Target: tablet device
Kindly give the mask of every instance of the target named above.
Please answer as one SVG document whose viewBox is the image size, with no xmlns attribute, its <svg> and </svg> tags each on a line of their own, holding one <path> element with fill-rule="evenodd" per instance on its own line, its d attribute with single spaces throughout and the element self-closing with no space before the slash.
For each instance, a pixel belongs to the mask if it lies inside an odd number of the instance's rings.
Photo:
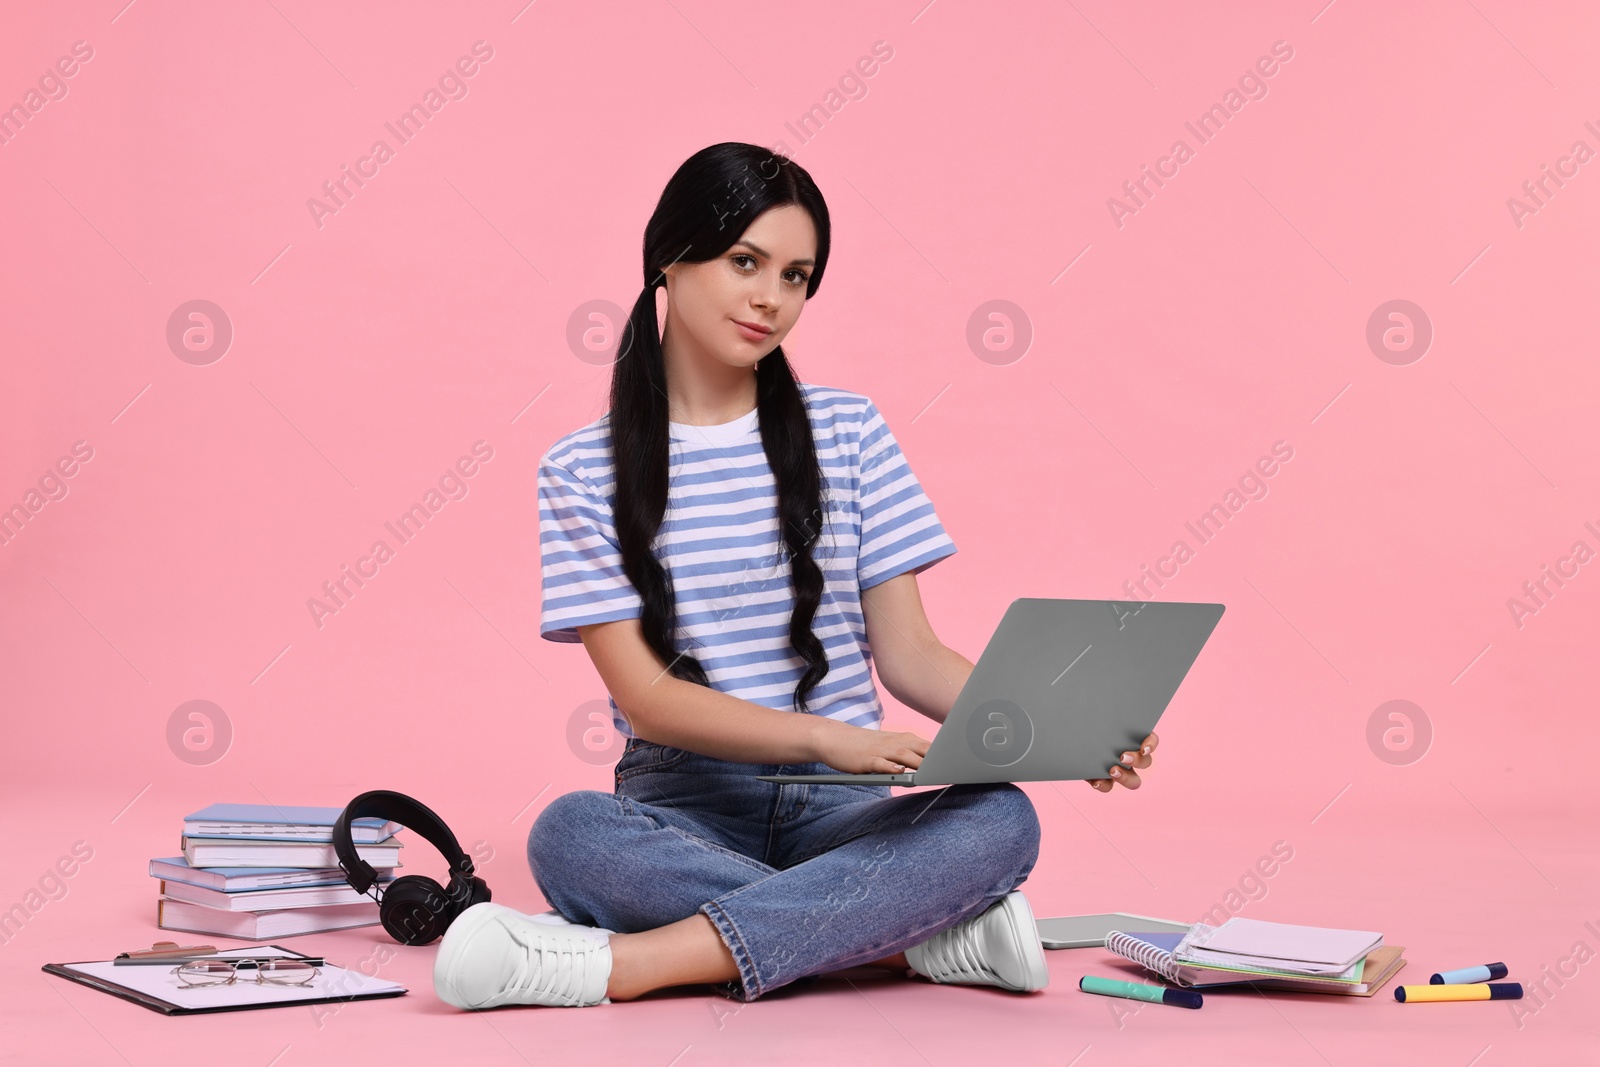
<svg viewBox="0 0 1600 1067">
<path fill-rule="evenodd" d="M 1046 949 L 1092 947 L 1104 947 L 1107 935 L 1112 931 L 1135 932 L 1189 932 L 1192 924 L 1120 912 L 1114 913 L 1036 918 L 1036 924 L 1041 942 Z"/>
</svg>

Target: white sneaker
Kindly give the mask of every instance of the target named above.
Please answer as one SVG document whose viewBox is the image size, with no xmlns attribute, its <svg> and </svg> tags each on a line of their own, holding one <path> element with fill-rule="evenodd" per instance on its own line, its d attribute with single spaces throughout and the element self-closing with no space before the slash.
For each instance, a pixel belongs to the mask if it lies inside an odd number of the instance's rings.
<svg viewBox="0 0 1600 1067">
<path fill-rule="evenodd" d="M 612 960 L 608 937 L 615 931 L 551 920 L 549 916 L 530 916 L 491 901 L 474 904 L 456 917 L 441 939 L 433 971 L 436 994 L 445 1002 L 462 1009 L 483 1009 L 515 1004 L 572 1007 L 611 1003 L 606 994 Z"/>
<path fill-rule="evenodd" d="M 1021 992 L 1043 989 L 1049 982 L 1049 971 L 1031 907 L 1022 891 L 1013 891 L 982 913 L 905 950 L 906 958 L 913 971 L 940 983 L 987 984 Z"/>
</svg>

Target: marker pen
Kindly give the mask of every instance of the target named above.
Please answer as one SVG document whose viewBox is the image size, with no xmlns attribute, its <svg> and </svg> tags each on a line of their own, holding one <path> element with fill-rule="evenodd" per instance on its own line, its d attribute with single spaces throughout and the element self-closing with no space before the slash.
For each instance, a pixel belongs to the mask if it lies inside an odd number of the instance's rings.
<svg viewBox="0 0 1600 1067">
<path fill-rule="evenodd" d="M 1506 977 L 1509 971 L 1505 963 L 1499 962 L 1486 965 L 1436 973 L 1431 976 L 1429 984 L 1456 984 L 1485 982 Z"/>
<path fill-rule="evenodd" d="M 1395 987 L 1395 999 L 1401 1002 L 1434 1002 L 1480 1000 L 1506 1000 L 1523 998 L 1523 986 L 1517 982 L 1502 983 L 1448 984 L 1406 985 Z"/>
<path fill-rule="evenodd" d="M 1086 992 L 1197 1009 L 1202 1006 L 1202 996 L 1198 991 L 1110 979 L 1092 975 L 1086 975 L 1080 978 L 1079 989 Z"/>
</svg>

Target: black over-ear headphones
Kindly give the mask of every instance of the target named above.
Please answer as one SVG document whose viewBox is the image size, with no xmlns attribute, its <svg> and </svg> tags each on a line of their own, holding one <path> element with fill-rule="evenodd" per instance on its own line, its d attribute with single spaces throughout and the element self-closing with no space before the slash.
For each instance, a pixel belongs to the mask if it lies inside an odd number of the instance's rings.
<svg viewBox="0 0 1600 1067">
<path fill-rule="evenodd" d="M 376 899 L 383 928 L 396 940 L 407 945 L 425 945 L 442 935 L 456 917 L 470 906 L 492 899 L 487 884 L 474 874 L 474 866 L 451 831 L 433 811 L 412 798 L 396 792 L 377 790 L 360 794 L 347 805 L 334 825 L 333 842 L 340 868 L 353 888 L 365 895 L 379 880 L 374 866 L 359 858 L 351 837 L 352 820 L 372 816 L 393 820 L 421 835 L 450 862 L 450 879 L 446 888 L 426 876 L 409 875 L 395 879 Z"/>
</svg>

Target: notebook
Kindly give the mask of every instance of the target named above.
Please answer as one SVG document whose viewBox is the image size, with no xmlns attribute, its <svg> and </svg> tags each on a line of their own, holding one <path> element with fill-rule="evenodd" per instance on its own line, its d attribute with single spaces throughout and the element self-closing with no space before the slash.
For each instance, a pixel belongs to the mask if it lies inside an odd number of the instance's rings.
<svg viewBox="0 0 1600 1067">
<path fill-rule="evenodd" d="M 224 986 L 184 989 L 169 965 L 116 966 L 111 960 L 44 964 L 43 970 L 168 1015 L 207 1013 L 404 995 L 408 990 L 397 983 L 369 976 L 360 971 L 324 964 L 309 986 L 266 986 L 252 981 L 239 981 Z M 306 959 L 305 954 L 275 945 L 227 949 L 215 954 L 219 957 L 257 959 L 272 956 Z"/>
<path fill-rule="evenodd" d="M 331 842 L 334 825 L 345 810 L 339 807 L 290 806 L 267 804 L 216 803 L 185 816 L 184 833 L 192 838 L 247 836 L 264 840 Z M 385 840 L 402 828 L 400 823 L 375 817 L 353 818 L 350 828 L 352 843 L 369 844 Z"/>
<path fill-rule="evenodd" d="M 350 884 L 323 886 L 278 888 L 238 891 L 223 891 L 163 879 L 158 882 L 161 897 L 209 907 L 224 911 L 257 912 L 296 908 L 323 907 L 337 905 L 370 903 L 371 898 L 357 891 Z M 377 883 L 386 888 L 389 883 Z"/>
<path fill-rule="evenodd" d="M 1197 964 L 1285 971 L 1309 976 L 1338 977 L 1382 943 L 1382 933 L 1271 922 L 1234 916 L 1217 927 L 1198 922 L 1172 952 L 1181 961 Z"/>
<path fill-rule="evenodd" d="M 1341 978 L 1299 976 L 1276 972 L 1194 965 L 1178 960 L 1171 954 L 1185 935 L 1171 932 L 1136 932 L 1114 931 L 1107 936 L 1105 948 L 1178 986 L 1193 988 L 1246 984 L 1258 989 L 1309 992 L 1370 997 L 1408 962 L 1402 957 L 1404 946 L 1381 946 L 1354 963 Z"/>
<path fill-rule="evenodd" d="M 195 867 L 182 856 L 151 859 L 149 867 L 150 876 L 170 882 L 180 882 L 226 892 L 349 884 L 343 871 L 336 867 L 323 868 L 257 867 L 244 868 L 230 867 Z M 393 868 L 379 868 L 380 884 L 393 878 Z"/>
<path fill-rule="evenodd" d="M 180 839 L 180 848 L 184 858 L 192 867 L 209 868 L 213 867 L 336 868 L 339 861 L 332 843 L 265 841 L 255 841 L 236 838 L 193 838 L 183 835 Z M 394 867 L 399 865 L 402 845 L 397 841 L 384 843 L 355 845 L 357 856 L 375 867 Z"/>
<path fill-rule="evenodd" d="M 161 929 L 215 935 L 242 940 L 256 941 L 379 924 L 381 920 L 378 904 L 369 899 L 359 903 L 310 906 L 263 911 L 232 911 L 159 896 L 156 925 Z"/>
</svg>

